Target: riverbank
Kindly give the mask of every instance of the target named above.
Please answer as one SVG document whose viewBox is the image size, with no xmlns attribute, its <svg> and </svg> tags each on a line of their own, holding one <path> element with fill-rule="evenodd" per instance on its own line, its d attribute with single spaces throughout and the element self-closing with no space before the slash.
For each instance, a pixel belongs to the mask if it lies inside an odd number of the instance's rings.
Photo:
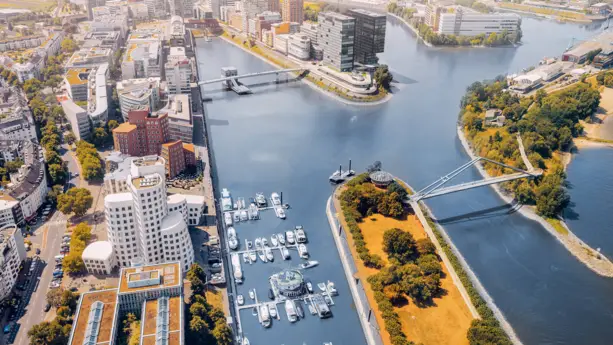
<svg viewBox="0 0 613 345">
<path fill-rule="evenodd" d="M 498 10 L 512 12 L 527 15 L 532 15 L 552 20 L 555 20 L 563 22 L 570 22 L 582 24 L 587 23 L 592 23 L 593 20 L 586 18 L 584 14 L 567 11 L 562 11 L 558 10 L 534 7 L 518 4 L 503 3 L 505 4 L 498 4 L 494 8 Z"/>
<path fill-rule="evenodd" d="M 430 231 L 426 229 L 427 223 L 421 222 L 417 214 L 407 214 L 407 219 L 395 219 L 376 214 L 363 219 L 358 225 L 363 235 L 365 244 L 371 254 L 381 257 L 383 262 L 388 266 L 387 256 L 383 249 L 383 234 L 385 230 L 395 228 L 410 233 L 415 240 L 427 238 L 432 240 L 441 259 L 443 275 L 440 280 L 440 286 L 446 292 L 443 296 L 435 297 L 431 306 L 417 306 L 414 302 L 398 305 L 393 307 L 394 312 L 398 314 L 403 331 L 409 341 L 429 345 L 445 343 L 450 343 L 459 345 L 468 343 L 467 333 L 472 320 L 480 318 L 461 282 L 442 249 Z M 370 305 L 375 307 L 373 311 L 379 329 L 383 329 L 386 323 L 383 313 L 376 300 L 375 293 L 370 282 L 366 282 L 368 278 L 379 273 L 380 269 L 372 267 L 366 267 L 356 250 L 355 238 L 348 232 L 349 227 L 346 222 L 339 198 L 343 188 L 342 186 L 335 190 L 331 198 L 336 214 L 337 221 L 344 231 L 351 255 L 350 259 L 357 271 L 351 274 L 364 283 L 365 294 Z M 383 338 L 383 344 L 387 345 L 393 343 L 387 333 Z"/>
<path fill-rule="evenodd" d="M 403 18 L 393 13 L 387 11 L 387 15 L 391 16 L 397 19 L 412 31 L 416 38 L 418 39 L 424 44 L 429 47 L 435 47 L 434 45 L 424 40 L 419 34 L 419 33 L 416 28 L 415 28 Z"/>
<path fill-rule="evenodd" d="M 358 106 L 374 106 L 382 104 L 390 100 L 393 96 L 391 92 L 380 93 L 375 96 L 370 96 L 374 98 L 369 101 L 358 101 L 347 98 L 338 93 L 340 92 L 336 87 L 332 88 L 324 83 L 320 79 L 319 81 L 309 74 L 304 78 L 300 80 L 313 89 L 335 100 L 343 103 L 347 105 Z M 227 42 L 252 55 L 276 68 L 281 69 L 288 68 L 288 66 L 281 65 L 278 61 L 273 61 L 269 58 L 250 49 L 236 42 L 230 38 L 221 34 L 220 38 Z M 289 68 L 295 68 L 300 66 L 289 66 Z"/>
<path fill-rule="evenodd" d="M 561 242 L 568 251 L 586 266 L 599 275 L 607 277 L 613 277 L 613 263 L 603 255 L 599 253 L 584 242 L 573 233 L 563 221 L 559 221 L 560 226 L 567 231 L 562 231 L 558 225 L 558 230 L 552 223 L 556 223 L 557 219 L 550 223 L 536 213 L 533 207 L 525 205 L 519 205 L 515 209 L 522 215 L 527 218 L 536 221 L 560 242 Z M 464 149 L 471 159 L 477 158 L 465 136 L 462 126 L 457 126 L 457 133 Z M 516 204 L 514 197 L 504 192 L 499 185 L 491 185 L 494 190 L 502 200 L 509 204 Z M 490 176 L 485 170 L 481 164 L 476 164 L 477 169 L 484 178 L 489 178 Z"/>
</svg>

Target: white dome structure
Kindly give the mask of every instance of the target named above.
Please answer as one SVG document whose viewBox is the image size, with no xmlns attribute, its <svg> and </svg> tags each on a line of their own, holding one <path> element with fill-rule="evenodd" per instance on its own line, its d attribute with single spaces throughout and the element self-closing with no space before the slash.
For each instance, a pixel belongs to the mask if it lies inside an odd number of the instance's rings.
<svg viewBox="0 0 613 345">
<path fill-rule="evenodd" d="M 82 253 L 82 258 L 85 264 L 85 266 L 88 272 L 94 274 L 102 274 L 109 275 L 115 265 L 113 251 L 113 247 L 111 243 L 107 241 L 97 241 L 88 245 Z"/>
</svg>

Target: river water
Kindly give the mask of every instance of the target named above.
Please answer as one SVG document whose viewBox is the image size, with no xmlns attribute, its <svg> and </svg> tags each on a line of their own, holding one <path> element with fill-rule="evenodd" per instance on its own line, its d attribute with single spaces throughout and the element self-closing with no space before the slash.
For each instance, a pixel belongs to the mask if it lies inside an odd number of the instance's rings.
<svg viewBox="0 0 613 345">
<path fill-rule="evenodd" d="M 325 341 L 349 345 L 365 343 L 325 216 L 325 203 L 332 190 L 326 179 L 332 171 L 352 157 L 356 170 L 361 170 L 376 160 L 383 162 L 383 167 L 418 189 L 468 161 L 455 134 L 459 100 L 470 83 L 505 73 L 515 73 L 544 57 L 561 55 L 573 36 L 580 40 L 594 35 L 599 28 L 523 18 L 523 43 L 519 48 L 452 49 L 429 48 L 418 42 L 405 27 L 388 20 L 386 52 L 380 56 L 401 83 L 391 101 L 380 106 L 358 107 L 344 105 L 300 83 L 281 85 L 255 85 L 254 95 L 242 96 L 220 91 L 216 84 L 203 89 L 213 101 L 206 104 L 220 186 L 229 188 L 234 196 L 251 197 L 257 192 L 283 192 L 284 200 L 292 205 L 284 222 L 268 213 L 258 222 L 235 227 L 241 240 L 267 235 L 301 224 L 309 235 L 312 258 L 322 263 L 305 273 L 314 282 L 334 280 L 340 293 L 332 310 L 335 316 L 328 321 L 309 316 L 291 327 L 284 316 L 269 329 L 263 331 L 249 310 L 241 314 L 245 333 L 254 344 L 320 344 Z M 494 300 L 525 344 L 610 344 L 613 337 L 613 281 L 597 276 L 571 256 L 558 242 L 536 223 L 516 214 L 507 214 L 502 202 L 489 187 L 434 198 L 427 202 Z M 270 70 L 271 66 L 222 40 L 200 42 L 197 51 L 201 79 L 218 78 L 222 66 L 235 66 L 242 73 Z M 248 289 L 257 288 L 259 299 L 267 299 L 268 275 L 298 262 L 282 262 L 277 254 L 275 263 L 244 266 L 245 282 L 238 291 L 246 296 Z M 598 189 L 591 198 L 606 208 L 605 190 Z M 589 226 L 583 231 L 598 240 L 607 241 L 606 231 L 595 233 Z M 472 170 L 457 178 L 461 182 L 481 178 Z M 272 78 L 250 79 L 247 84 L 260 84 Z M 575 222 L 581 225 L 584 216 Z"/>
</svg>

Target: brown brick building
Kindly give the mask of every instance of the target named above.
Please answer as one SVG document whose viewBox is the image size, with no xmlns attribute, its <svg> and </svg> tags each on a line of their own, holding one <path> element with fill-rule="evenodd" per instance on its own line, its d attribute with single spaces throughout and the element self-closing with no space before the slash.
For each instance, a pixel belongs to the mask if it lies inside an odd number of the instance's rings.
<svg viewBox="0 0 613 345">
<path fill-rule="evenodd" d="M 128 112 L 128 122 L 121 125 L 113 130 L 114 150 L 133 156 L 161 155 L 162 144 L 167 142 L 169 138 L 168 119 L 167 114 L 162 114 L 152 115 L 147 108 L 138 110 L 132 110 Z"/>
<path fill-rule="evenodd" d="M 185 144 L 180 140 L 163 143 L 161 156 L 166 160 L 166 171 L 169 178 L 173 178 L 183 171 L 189 166 L 197 164 L 193 144 Z"/>
</svg>

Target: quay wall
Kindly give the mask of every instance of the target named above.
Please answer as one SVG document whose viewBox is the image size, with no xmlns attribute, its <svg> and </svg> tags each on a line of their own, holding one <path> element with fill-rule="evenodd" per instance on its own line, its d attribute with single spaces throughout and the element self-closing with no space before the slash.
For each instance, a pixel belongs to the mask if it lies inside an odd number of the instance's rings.
<svg viewBox="0 0 613 345">
<path fill-rule="evenodd" d="M 330 227 L 342 264 L 352 295 L 358 316 L 368 345 L 383 345 L 383 341 L 380 334 L 376 319 L 368 300 L 363 285 L 365 283 L 353 276 L 357 271 L 355 264 L 355 258 L 352 256 L 346 236 L 336 216 L 337 212 L 332 200 L 334 193 L 328 199 L 326 208 L 326 212 Z"/>
</svg>

